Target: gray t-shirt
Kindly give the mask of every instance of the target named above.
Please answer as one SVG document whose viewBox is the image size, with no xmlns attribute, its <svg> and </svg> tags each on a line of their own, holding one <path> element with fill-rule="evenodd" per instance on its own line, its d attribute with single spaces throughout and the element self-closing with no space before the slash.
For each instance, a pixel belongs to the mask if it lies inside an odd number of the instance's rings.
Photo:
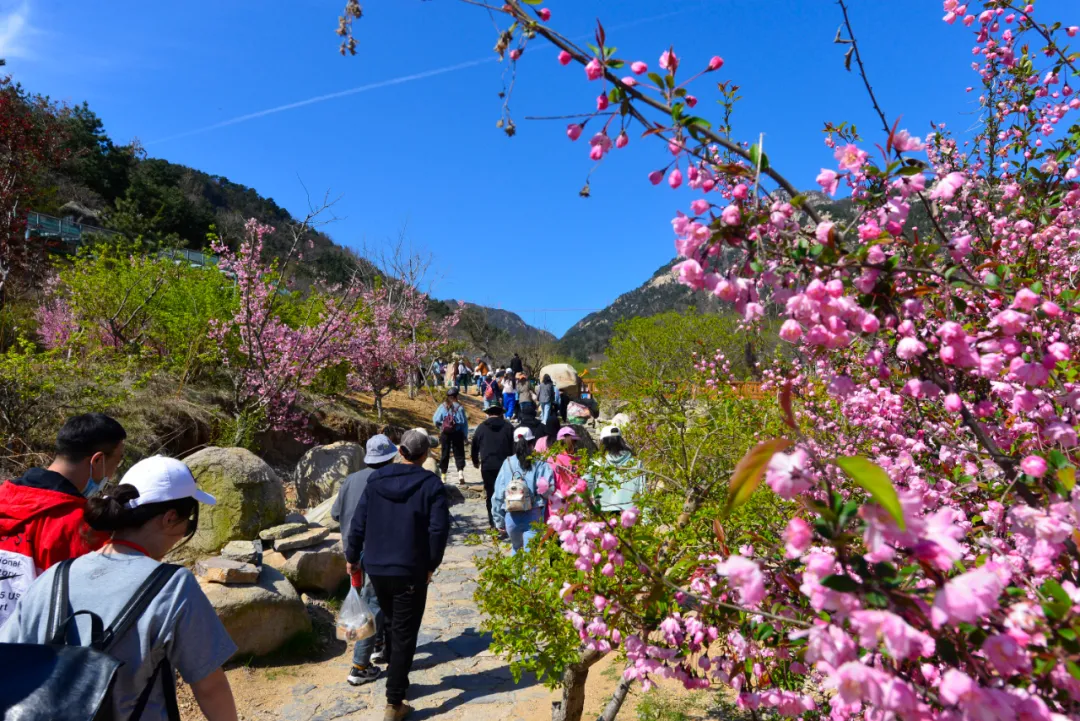
<svg viewBox="0 0 1080 721">
<path fill-rule="evenodd" d="M 130 631 L 116 640 L 110 654 L 123 662 L 117 673 L 113 694 L 118 718 L 127 718 L 158 663 L 166 656 L 188 684 L 203 680 L 232 656 L 237 649 L 191 572 L 182 568 L 171 578 Z M 69 596 L 72 611 L 87 610 L 98 614 L 107 628 L 142 583 L 159 564 L 154 560 L 141 554 L 94 552 L 76 559 L 71 565 Z M 45 643 L 51 592 L 56 565 L 37 578 L 17 604 L 13 614 L 0 629 L 0 642 L 19 643 Z M 167 719 L 161 687 L 158 681 L 142 717 L 143 721 Z M 68 626 L 70 644 L 89 645 L 90 623 L 86 616 L 79 616 Z"/>
<path fill-rule="evenodd" d="M 349 475 L 343 480 L 331 509 L 331 517 L 340 522 L 343 545 L 347 556 L 348 546 L 348 537 L 355 511 L 371 476 L 375 469 L 371 468 L 365 468 L 357 472 Z"/>
</svg>

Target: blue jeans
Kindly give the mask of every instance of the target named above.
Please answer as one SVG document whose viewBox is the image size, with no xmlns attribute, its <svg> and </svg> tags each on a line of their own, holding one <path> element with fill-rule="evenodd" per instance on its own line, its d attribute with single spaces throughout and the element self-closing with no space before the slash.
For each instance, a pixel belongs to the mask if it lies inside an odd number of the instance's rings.
<svg viewBox="0 0 1080 721">
<path fill-rule="evenodd" d="M 368 604 L 375 616 L 376 633 L 370 637 L 357 641 L 354 648 L 353 663 L 362 666 L 370 665 L 370 660 L 377 642 L 382 640 L 384 629 L 384 618 L 380 605 L 369 576 L 365 575 L 365 582 L 360 591 L 361 598 Z"/>
<path fill-rule="evenodd" d="M 550 414 L 553 408 L 554 403 L 542 403 L 541 406 L 541 422 L 545 425 L 547 424 Z"/>
<path fill-rule="evenodd" d="M 529 511 L 515 512 L 506 512 L 505 517 L 506 530 L 512 545 L 512 554 L 524 548 L 533 537 L 537 535 L 537 529 L 532 525 L 543 520 L 543 507 L 538 507 Z"/>
<path fill-rule="evenodd" d="M 515 411 L 517 394 L 515 393 L 509 393 L 503 392 L 503 405 L 505 412 L 505 417 L 509 418 L 513 417 Z"/>
</svg>

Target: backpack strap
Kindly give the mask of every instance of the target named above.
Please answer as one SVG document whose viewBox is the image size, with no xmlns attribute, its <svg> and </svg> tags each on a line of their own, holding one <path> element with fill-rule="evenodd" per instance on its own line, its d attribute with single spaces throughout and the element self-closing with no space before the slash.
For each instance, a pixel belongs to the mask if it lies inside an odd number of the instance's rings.
<svg viewBox="0 0 1080 721">
<path fill-rule="evenodd" d="M 166 714 L 168 721 L 181 721 L 176 694 L 174 670 L 166 657 L 160 662 L 151 675 L 139 697 L 127 721 L 139 721 L 148 703 L 159 676 L 161 680 Z"/>
<path fill-rule="evenodd" d="M 53 645 L 64 645 L 63 631 L 65 630 L 61 623 L 62 619 L 67 616 L 69 578 L 72 559 L 66 559 L 59 564 L 54 575 L 51 596 L 48 619 L 46 627 L 46 635 L 47 643 Z"/>
<path fill-rule="evenodd" d="M 144 581 L 113 622 L 104 632 L 104 639 L 100 650 L 108 652 L 117 640 L 127 632 L 137 621 L 164 586 L 181 567 L 176 564 L 160 564 Z"/>
</svg>

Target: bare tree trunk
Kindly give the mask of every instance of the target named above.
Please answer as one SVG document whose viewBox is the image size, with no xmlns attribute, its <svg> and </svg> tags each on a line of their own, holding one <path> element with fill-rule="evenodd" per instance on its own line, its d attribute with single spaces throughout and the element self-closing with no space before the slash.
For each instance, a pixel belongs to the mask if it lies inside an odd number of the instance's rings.
<svg viewBox="0 0 1080 721">
<path fill-rule="evenodd" d="M 562 699 L 552 703 L 552 721 L 580 721 L 583 715 L 585 699 L 585 688 L 590 668 L 606 654 L 596 651 L 588 651 L 583 656 L 581 661 L 570 666 L 564 671 L 562 682 Z"/>
<path fill-rule="evenodd" d="M 612 697 L 596 721 L 614 721 L 618 714 L 627 696 L 629 690 L 632 684 L 632 679 L 622 678 L 615 691 Z"/>
<path fill-rule="evenodd" d="M 382 420 L 383 412 L 383 398 L 381 394 L 376 390 L 374 397 L 374 401 L 375 409 L 377 414 L 377 418 L 380 422 Z"/>
</svg>

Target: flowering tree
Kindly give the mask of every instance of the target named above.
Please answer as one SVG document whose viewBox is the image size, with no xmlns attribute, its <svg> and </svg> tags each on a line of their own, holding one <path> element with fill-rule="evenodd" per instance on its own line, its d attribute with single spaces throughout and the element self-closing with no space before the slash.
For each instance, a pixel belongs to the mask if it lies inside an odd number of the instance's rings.
<svg viewBox="0 0 1080 721">
<path fill-rule="evenodd" d="M 313 214 L 292 230 L 292 246 L 282 261 L 268 266 L 263 261 L 263 240 L 274 229 L 253 219 L 245 225 L 245 234 L 235 251 L 219 239 L 212 244 L 222 271 L 235 277 L 238 305 L 234 315 L 225 321 L 212 321 L 211 335 L 231 351 L 225 355 L 224 364 L 232 380 L 234 420 L 234 445 L 244 445 L 254 432 L 266 429 L 288 430 L 305 439 L 304 419 L 295 406 L 302 389 L 310 385 L 322 369 L 339 362 L 350 340 L 353 316 L 360 297 L 351 284 L 330 296 L 312 292 L 299 309 L 293 324 L 286 323 L 280 312 L 285 303 L 287 270 L 291 262 L 301 256 L 300 245 Z"/>
<path fill-rule="evenodd" d="M 569 615 L 585 643 L 626 652 L 625 679 L 679 678 L 689 689 L 728 684 L 746 709 L 845 719 L 1080 719 L 1080 550 L 1080 491 L 1076 490 L 1078 310 L 1075 283 L 1080 242 L 1080 128 L 1075 124 L 1077 57 L 1067 46 L 1080 28 L 1039 21 L 1032 3 L 944 0 L 945 21 L 970 37 L 982 113 L 979 128 L 958 137 L 939 124 L 923 140 L 893 122 L 869 92 L 883 128 L 878 145 L 868 144 L 846 123 L 826 125 L 826 144 L 834 159 L 817 177 L 825 193 L 835 194 L 843 182 L 857 213 L 853 222 L 839 223 L 783 177 L 760 147 L 730 140 L 731 84 L 720 85 L 726 103 L 721 132 L 693 113 L 697 100 L 687 83 L 724 67 L 720 56 L 702 63 L 695 77 L 683 81 L 683 61 L 670 46 L 659 57 L 659 71 L 616 57 L 599 25 L 594 47 L 582 48 L 547 24 L 553 13 L 530 2 L 510 0 L 486 9 L 507 19 L 496 50 L 521 63 L 528 44 L 542 37 L 559 48 L 561 65 L 583 65 L 586 80 L 601 87 L 593 110 L 566 130 L 573 142 L 592 124 L 588 154 L 596 162 L 629 144 L 631 130 L 663 142 L 666 158 L 647 178 L 693 195 L 673 221 L 681 282 L 731 302 L 748 323 L 757 322 L 774 303 L 786 317 L 779 335 L 796 349 L 795 361 L 770 370 L 787 416 L 788 437 L 760 442 L 730 474 L 726 507 L 737 510 L 763 480 L 793 508 L 781 538 L 728 548 L 719 519 L 714 548 L 697 555 L 692 572 L 678 576 L 637 549 L 650 547 L 632 510 L 614 524 L 598 516 L 584 488 L 556 497 L 549 523 L 565 551 L 575 556 L 593 608 L 583 613 L 578 585 L 565 588 Z M 677 584 L 677 607 L 643 606 L 656 625 L 626 637 L 611 620 L 639 604 L 648 582 Z M 641 584 L 599 585 L 616 556 L 637 572 Z M 848 67 L 864 65 L 842 0 Z M 733 248 L 738 262 L 720 265 L 718 259 Z"/>
<path fill-rule="evenodd" d="M 372 392 L 378 419 L 382 419 L 383 399 L 391 390 L 405 385 L 410 375 L 422 368 L 448 343 L 451 330 L 458 320 L 457 312 L 436 323 L 429 322 L 427 312 L 428 298 L 413 287 L 406 285 L 392 293 L 382 284 L 363 293 L 363 309 L 354 322 L 354 328 L 346 344 L 345 356 L 350 364 L 348 380 L 351 389 Z"/>
</svg>

